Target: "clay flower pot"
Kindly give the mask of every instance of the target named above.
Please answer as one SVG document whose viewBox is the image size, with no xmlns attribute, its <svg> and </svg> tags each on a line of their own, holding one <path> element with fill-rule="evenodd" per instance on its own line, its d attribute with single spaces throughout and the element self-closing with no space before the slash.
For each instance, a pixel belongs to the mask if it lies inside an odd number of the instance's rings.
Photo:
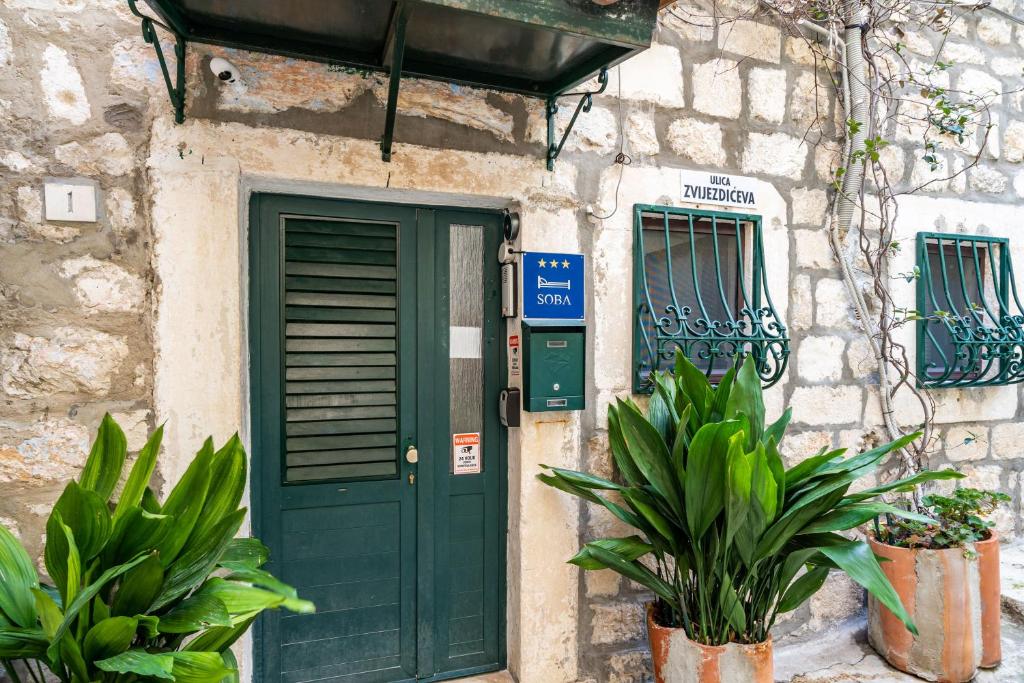
<svg viewBox="0 0 1024 683">
<path fill-rule="evenodd" d="M 937 550 L 899 548 L 869 539 L 872 549 L 877 556 L 891 560 L 880 564 L 920 632 L 916 637 L 905 628 L 899 619 L 870 595 L 868 599 L 868 636 L 870 644 L 894 667 L 928 680 L 943 683 L 964 683 L 974 678 L 979 667 L 995 667 L 1000 660 L 999 542 L 994 532 L 990 538 L 975 545 L 978 558 L 966 559 L 962 548 Z"/>
<path fill-rule="evenodd" d="M 750 645 L 734 643 L 717 646 L 704 645 L 690 640 L 682 628 L 662 627 L 655 622 L 653 614 L 653 604 L 647 604 L 647 625 L 656 683 L 733 683 L 741 681 L 745 683 L 774 683 L 771 638 L 764 642 Z"/>
</svg>

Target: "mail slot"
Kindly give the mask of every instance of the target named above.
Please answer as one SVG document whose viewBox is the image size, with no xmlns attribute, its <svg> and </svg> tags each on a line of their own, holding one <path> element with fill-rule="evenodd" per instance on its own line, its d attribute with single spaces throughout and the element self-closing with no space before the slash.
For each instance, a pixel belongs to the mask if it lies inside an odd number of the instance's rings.
<svg viewBox="0 0 1024 683">
<path fill-rule="evenodd" d="M 523 408 L 530 412 L 581 410 L 585 408 L 585 361 L 586 327 L 580 324 L 524 322 L 522 331 L 523 343 L 523 370 L 524 384 Z"/>
</svg>

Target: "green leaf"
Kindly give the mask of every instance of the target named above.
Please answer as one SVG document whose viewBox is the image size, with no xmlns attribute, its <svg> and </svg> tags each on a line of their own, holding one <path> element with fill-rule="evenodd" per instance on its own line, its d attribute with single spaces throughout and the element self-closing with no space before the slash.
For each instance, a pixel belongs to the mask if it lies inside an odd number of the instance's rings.
<svg viewBox="0 0 1024 683">
<path fill-rule="evenodd" d="M 866 543 L 857 541 L 847 543 L 820 547 L 820 552 L 833 562 L 853 580 L 865 588 L 883 605 L 902 621 L 910 632 L 917 635 L 917 629 L 901 602 L 899 597 L 880 567 L 876 558 Z"/>
<path fill-rule="evenodd" d="M 111 581 L 137 566 L 146 560 L 148 555 L 143 554 L 126 563 L 108 568 L 92 583 L 81 591 L 70 605 L 66 607 L 63 619 L 53 639 L 49 652 L 52 658 L 56 653 L 56 645 L 67 631 L 71 624 L 77 618 L 80 611 Z"/>
<path fill-rule="evenodd" d="M 174 517 L 175 522 L 159 546 L 160 558 L 164 566 L 168 566 L 177 558 L 193 531 L 205 504 L 211 480 L 211 473 L 209 462 L 213 455 L 212 442 L 208 440 L 201 451 L 196 456 L 181 479 L 172 491 L 162 509 L 162 513 Z"/>
<path fill-rule="evenodd" d="M 138 625 L 138 619 L 129 617 L 113 617 L 97 622 L 88 632 L 84 640 L 84 656 L 87 661 L 103 660 L 128 650 L 135 636 Z"/>
<path fill-rule="evenodd" d="M 181 555 L 168 569 L 163 587 L 153 606 L 155 610 L 165 606 L 194 589 L 204 581 L 219 561 L 228 544 L 237 532 L 246 513 L 244 507 L 225 517 L 219 524 L 212 528 L 202 536 L 191 541 Z"/>
<path fill-rule="evenodd" d="M 851 495 L 847 498 L 856 501 L 868 500 L 882 494 L 894 491 L 901 492 L 909 492 L 922 483 L 930 481 L 957 479 L 963 479 L 965 475 L 954 470 L 925 471 L 910 477 L 892 482 Z"/>
<path fill-rule="evenodd" d="M 617 467 L 626 482 L 632 486 L 638 486 L 648 483 L 637 467 L 629 453 L 622 435 L 621 427 L 616 406 L 608 405 L 608 430 L 610 449 Z"/>
<path fill-rule="evenodd" d="M 117 616 L 128 616 L 147 613 L 162 588 L 164 577 L 162 564 L 158 555 L 151 555 L 145 561 L 125 574 L 119 584 L 111 605 L 111 614 Z"/>
<path fill-rule="evenodd" d="M 18 541 L 8 529 L 0 523 L 0 610 L 8 621 L 24 628 L 33 628 L 36 624 L 36 614 L 35 603 L 31 590 L 39 587 L 38 576 L 30 558 Z"/>
<path fill-rule="evenodd" d="M 113 657 L 95 662 L 95 666 L 103 671 L 115 673 L 132 674 L 149 678 L 158 678 L 170 680 L 176 679 L 172 673 L 174 665 L 174 658 L 169 654 L 154 654 L 141 650 L 129 650 Z"/>
<path fill-rule="evenodd" d="M 122 491 L 113 515 L 115 522 L 141 503 L 145 491 L 152 476 L 163 436 L 163 425 L 160 425 L 150 437 L 139 453 L 123 490 Z"/>
<path fill-rule="evenodd" d="M 299 613 L 311 613 L 315 611 L 315 607 L 312 602 L 232 581 L 216 578 L 209 580 L 199 592 L 212 595 L 222 600 L 230 616 L 247 615 L 267 609 L 282 607 L 291 611 Z"/>
<path fill-rule="evenodd" d="M 752 356 L 745 359 L 738 372 L 727 402 L 724 416 L 725 420 L 736 419 L 741 415 L 746 416 L 749 422 L 749 430 L 747 434 L 746 451 L 753 451 L 755 444 L 761 440 L 764 429 L 765 411 L 760 377 L 757 373 L 755 360 Z"/>
<path fill-rule="evenodd" d="M 676 354 L 674 374 L 681 390 L 682 395 L 686 397 L 693 406 L 692 414 L 696 420 L 698 426 L 705 423 L 710 407 L 712 389 L 708 379 L 686 356 L 679 347 Z"/>
<path fill-rule="evenodd" d="M 29 629 L 14 627 L 0 627 L 0 659 L 37 659 L 42 660 L 46 659 L 46 650 L 49 644 L 49 638 L 38 628 Z"/>
<path fill-rule="evenodd" d="M 649 589 L 675 609 L 679 610 L 678 596 L 674 589 L 667 583 L 638 561 L 628 561 L 617 554 L 600 547 L 588 545 L 588 550 L 594 560 Z"/>
<path fill-rule="evenodd" d="M 213 651 L 224 652 L 247 632 L 252 623 L 256 618 L 256 614 L 246 619 L 240 621 L 233 627 L 216 627 L 209 629 L 187 643 L 184 649 L 188 651 Z"/>
<path fill-rule="evenodd" d="M 175 683 L 218 683 L 227 676 L 236 672 L 226 666 L 223 658 L 219 652 L 182 651 L 171 653 L 173 660 L 172 672 Z"/>
<path fill-rule="evenodd" d="M 222 556 L 221 563 L 223 564 L 228 562 L 244 564 L 253 568 L 258 568 L 264 565 L 269 559 L 269 550 L 258 538 L 236 538 L 230 541 Z"/>
<path fill-rule="evenodd" d="M 725 422 L 706 424 L 699 429 L 691 442 L 688 456 L 684 499 L 686 510 L 685 519 L 691 538 L 695 541 L 700 539 L 725 506 L 727 456 L 731 437 L 740 430 L 740 422 L 733 420 Z"/>
<path fill-rule="evenodd" d="M 64 616 L 54 599 L 51 595 L 42 589 L 37 588 L 31 590 L 39 618 L 39 623 L 42 627 L 43 632 L 52 639 L 57 633 Z"/>
<path fill-rule="evenodd" d="M 645 478 L 666 502 L 679 520 L 683 519 L 683 510 L 680 501 L 680 494 L 667 445 L 658 432 L 632 404 L 618 400 L 619 418 L 623 437 L 630 455 Z"/>
<path fill-rule="evenodd" d="M 732 388 L 736 375 L 736 366 L 734 362 L 727 370 L 722 377 L 717 386 L 713 390 L 713 395 L 711 399 L 709 413 L 707 417 L 707 421 L 721 421 L 725 418 L 728 403 Z"/>
<path fill-rule="evenodd" d="M 782 598 L 779 602 L 778 613 L 790 612 L 800 606 L 822 587 L 829 574 L 829 567 L 814 567 L 791 584 Z"/>
<path fill-rule="evenodd" d="M 767 444 L 770 439 L 774 439 L 777 446 L 781 445 L 783 436 L 792 416 L 792 408 L 787 408 L 779 419 L 774 422 L 770 425 L 766 427 L 762 436 L 762 442 Z"/>
<path fill-rule="evenodd" d="M 96 492 L 104 502 L 109 500 L 120 478 L 127 453 L 127 443 L 123 432 L 108 412 L 102 420 L 88 458 L 83 469 L 79 482 L 84 489 Z"/>
<path fill-rule="evenodd" d="M 219 652 L 223 658 L 225 665 L 229 668 L 230 672 L 222 679 L 221 683 L 240 683 L 238 668 L 238 664 L 233 652 L 229 649 L 225 649 Z"/>
<path fill-rule="evenodd" d="M 794 490 L 801 484 L 827 465 L 827 464 L 843 455 L 847 449 L 843 448 L 826 452 L 824 447 L 821 452 L 801 462 L 786 472 L 786 490 Z"/>
<path fill-rule="evenodd" d="M 594 559 L 590 556 L 588 548 L 593 545 L 612 552 L 630 562 L 653 551 L 653 546 L 645 542 L 638 535 L 622 538 L 602 539 L 585 544 L 578 554 L 568 562 L 586 570 L 594 570 L 606 568 L 604 564 Z"/>
<path fill-rule="evenodd" d="M 51 514 L 59 513 L 63 523 L 70 527 L 83 564 L 88 563 L 103 549 L 111 533 L 111 520 L 106 501 L 96 492 L 84 488 L 73 481 L 68 483 L 60 497 L 55 504 Z"/>
<path fill-rule="evenodd" d="M 236 513 L 245 488 L 247 472 L 245 452 L 237 433 L 213 456 L 210 471 L 210 486 L 204 506 L 195 525 L 190 540 L 204 536 L 227 517 Z"/>
<path fill-rule="evenodd" d="M 746 617 L 743 609 L 743 605 L 738 596 L 732 584 L 732 578 L 729 574 L 725 574 L 721 584 L 719 595 L 719 606 L 726 618 L 729 624 L 739 633 L 744 633 L 746 629 Z"/>
<path fill-rule="evenodd" d="M 136 506 L 131 508 L 117 520 L 110 540 L 101 555 L 103 565 L 107 566 L 120 563 L 141 553 L 147 553 L 158 549 L 161 543 L 173 527 L 175 520 L 167 515 L 150 513 L 140 507 Z"/>
<path fill-rule="evenodd" d="M 727 476 L 726 507 L 726 536 L 725 543 L 727 547 L 732 545 L 734 537 L 743 526 L 750 508 L 751 486 L 751 467 L 743 448 L 744 436 L 738 433 L 730 439 L 726 460 Z M 742 547 L 737 548 L 741 554 L 741 558 L 748 567 L 755 546 L 748 542 Z"/>
<path fill-rule="evenodd" d="M 265 570 L 251 567 L 243 563 L 230 562 L 226 563 L 222 561 L 217 566 L 230 571 L 226 578 L 232 581 L 241 581 L 262 587 L 285 596 L 293 598 L 298 597 L 295 588 L 284 583 Z"/>
<path fill-rule="evenodd" d="M 820 533 L 845 530 L 854 528 L 884 514 L 889 514 L 933 525 L 936 521 L 924 515 L 901 509 L 885 503 L 876 502 L 874 503 L 855 503 L 839 507 L 818 518 L 797 533 L 801 534 Z"/>
<path fill-rule="evenodd" d="M 232 622 L 226 606 L 223 601 L 211 592 L 201 588 L 184 600 L 180 602 L 169 612 L 160 618 L 159 629 L 161 633 L 172 633 L 183 634 L 194 633 L 214 626 L 231 626 Z"/>
</svg>

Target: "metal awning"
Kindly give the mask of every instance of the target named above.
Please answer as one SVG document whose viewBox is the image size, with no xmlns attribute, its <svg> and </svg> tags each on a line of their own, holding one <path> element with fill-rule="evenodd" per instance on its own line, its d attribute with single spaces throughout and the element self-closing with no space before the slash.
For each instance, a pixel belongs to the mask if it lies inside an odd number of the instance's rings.
<svg viewBox="0 0 1024 683">
<path fill-rule="evenodd" d="M 400 78 L 424 78 L 542 98 L 548 100 L 549 134 L 548 167 L 562 147 L 554 141 L 552 122 L 558 98 L 574 94 L 582 97 L 576 113 L 590 109 L 590 93 L 569 93 L 574 88 L 598 75 L 603 90 L 606 69 L 650 46 L 659 6 L 668 2 L 655 0 L 250 0 L 145 0 L 155 14 L 151 17 L 138 11 L 135 0 L 126 1 L 143 23 L 144 38 L 156 48 L 178 122 L 184 120 L 184 50 L 189 41 L 336 64 L 360 70 L 390 73 L 390 84 L 382 146 L 384 159 L 389 160 Z M 176 36 L 177 82 L 173 84 L 153 28 L 154 23 Z"/>
</svg>

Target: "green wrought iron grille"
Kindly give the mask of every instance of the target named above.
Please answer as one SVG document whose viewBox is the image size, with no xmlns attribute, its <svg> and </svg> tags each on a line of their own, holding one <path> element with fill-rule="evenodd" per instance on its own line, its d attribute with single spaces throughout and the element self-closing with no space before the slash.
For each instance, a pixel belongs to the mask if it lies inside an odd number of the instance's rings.
<svg viewBox="0 0 1024 683">
<path fill-rule="evenodd" d="M 753 357 L 766 387 L 779 380 L 789 359 L 789 337 L 769 294 L 765 270 L 760 216 L 645 205 L 634 206 L 634 337 L 633 390 L 638 393 L 652 392 L 652 372 L 670 368 L 678 348 L 714 382 L 722 376 L 736 354 Z"/>
<path fill-rule="evenodd" d="M 962 387 L 1013 384 L 1024 380 L 1024 319 L 1014 277 L 1008 239 L 983 236 L 918 232 L 916 244 L 917 258 L 917 372 L 919 385 L 930 387 Z"/>
</svg>

